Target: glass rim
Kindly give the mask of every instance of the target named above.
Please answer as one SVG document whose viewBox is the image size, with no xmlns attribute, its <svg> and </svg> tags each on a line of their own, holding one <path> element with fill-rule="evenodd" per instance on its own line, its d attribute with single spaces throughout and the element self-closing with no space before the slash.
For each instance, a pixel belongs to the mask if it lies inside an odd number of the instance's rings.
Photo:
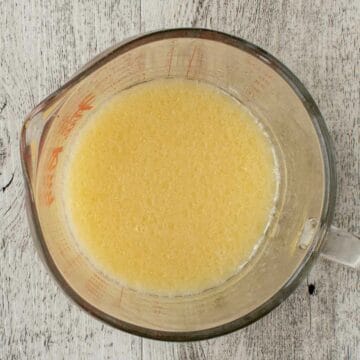
<svg viewBox="0 0 360 360">
<path fill-rule="evenodd" d="M 317 257 L 326 233 L 332 221 L 334 211 L 336 195 L 336 178 L 332 142 L 324 120 L 315 102 L 305 87 L 295 75 L 282 63 L 263 49 L 241 38 L 226 33 L 213 30 L 198 28 L 173 28 L 138 35 L 122 42 L 106 50 L 95 57 L 88 63 L 66 83 L 36 106 L 25 119 L 21 132 L 20 143 L 20 153 L 22 168 L 25 180 L 27 211 L 34 241 L 38 242 L 41 254 L 50 272 L 67 296 L 84 310 L 96 318 L 116 328 L 132 334 L 152 339 L 170 341 L 191 341 L 207 339 L 227 334 L 247 326 L 256 321 L 271 311 L 287 298 L 298 285 Z M 318 231 L 310 248 L 302 261 L 284 285 L 269 299 L 246 315 L 224 324 L 206 329 L 191 331 L 168 331 L 151 329 L 126 322 L 108 314 L 91 304 L 75 291 L 61 273 L 51 255 L 42 232 L 36 208 L 25 156 L 27 123 L 38 113 L 48 107 L 56 101 L 58 97 L 92 73 L 116 57 L 145 44 L 162 40 L 177 38 L 188 38 L 210 40 L 215 41 L 235 47 L 244 51 L 257 58 L 272 69 L 285 80 L 299 98 L 311 119 L 319 140 L 324 165 L 325 183 L 325 188 L 319 227 Z"/>
</svg>

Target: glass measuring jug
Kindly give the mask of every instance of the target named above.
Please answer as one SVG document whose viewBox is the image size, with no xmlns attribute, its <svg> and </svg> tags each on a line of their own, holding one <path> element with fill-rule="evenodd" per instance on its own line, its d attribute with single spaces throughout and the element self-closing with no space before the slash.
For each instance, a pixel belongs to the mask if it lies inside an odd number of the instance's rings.
<svg viewBox="0 0 360 360">
<path fill-rule="evenodd" d="M 291 293 L 320 251 L 351 266 L 358 266 L 360 251 L 360 241 L 353 236 L 331 227 L 335 198 L 336 184 L 333 159 L 329 136 L 320 113 L 310 95 L 296 77 L 283 65 L 269 54 L 248 42 L 219 32 L 197 29 L 172 29 L 140 36 L 110 49 L 93 60 L 67 83 L 37 106 L 26 119 L 21 136 L 21 153 L 27 191 L 27 208 L 33 235 L 41 256 L 64 291 L 77 303 L 93 315 L 120 329 L 143 336 L 167 340 L 196 340 L 223 334 L 247 325 L 271 310 Z M 134 85 L 160 78 L 186 78 L 207 82 L 230 94 L 244 104 L 261 122 L 271 139 L 279 163 L 280 183 L 275 215 L 265 234 L 265 238 L 253 259 L 242 271 L 220 286 L 193 295 L 173 297 L 155 296 L 123 287 L 97 270 L 79 248 L 68 227 L 63 204 L 57 187 L 61 179 L 61 168 L 66 161 L 65 150 L 93 112 L 109 97 Z"/>
</svg>

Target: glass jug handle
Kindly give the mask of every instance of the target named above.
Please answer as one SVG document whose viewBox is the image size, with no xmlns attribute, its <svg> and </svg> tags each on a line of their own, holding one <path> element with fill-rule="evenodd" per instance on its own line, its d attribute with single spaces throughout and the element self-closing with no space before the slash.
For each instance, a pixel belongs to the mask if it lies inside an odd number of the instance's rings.
<svg viewBox="0 0 360 360">
<path fill-rule="evenodd" d="M 321 255 L 328 259 L 342 264 L 356 269 L 360 269 L 360 238 L 343 230 L 339 229 L 335 226 L 331 226 L 328 231 L 325 239 L 325 243 L 321 250 Z"/>
</svg>

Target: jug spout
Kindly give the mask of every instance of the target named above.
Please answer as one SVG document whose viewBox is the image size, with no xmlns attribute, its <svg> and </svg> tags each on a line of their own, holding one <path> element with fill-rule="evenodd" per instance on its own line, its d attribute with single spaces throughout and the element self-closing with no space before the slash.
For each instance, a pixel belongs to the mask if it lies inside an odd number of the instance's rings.
<svg viewBox="0 0 360 360">
<path fill-rule="evenodd" d="M 20 155 L 22 167 L 26 182 L 31 188 L 35 177 L 40 153 L 48 130 L 58 111 L 64 102 L 66 97 L 66 93 L 59 94 L 55 93 L 46 99 L 45 99 L 32 110 L 26 117 L 21 130 L 20 139 Z"/>
</svg>

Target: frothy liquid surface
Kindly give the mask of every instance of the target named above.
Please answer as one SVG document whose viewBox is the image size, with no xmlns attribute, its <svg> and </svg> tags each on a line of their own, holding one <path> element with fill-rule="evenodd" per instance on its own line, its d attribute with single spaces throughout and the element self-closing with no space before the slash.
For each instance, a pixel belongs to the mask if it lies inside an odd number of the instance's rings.
<svg viewBox="0 0 360 360">
<path fill-rule="evenodd" d="M 136 86 L 112 98 L 95 113 L 74 141 L 64 182 L 64 200 L 75 237 L 94 264 L 127 286 L 149 292 L 170 295 L 198 292 L 221 283 L 237 272 L 239 268 L 251 255 L 256 244 L 263 235 L 273 207 L 276 188 L 275 165 L 271 144 L 252 116 L 234 99 L 211 86 L 189 80 L 159 80 Z"/>
</svg>

